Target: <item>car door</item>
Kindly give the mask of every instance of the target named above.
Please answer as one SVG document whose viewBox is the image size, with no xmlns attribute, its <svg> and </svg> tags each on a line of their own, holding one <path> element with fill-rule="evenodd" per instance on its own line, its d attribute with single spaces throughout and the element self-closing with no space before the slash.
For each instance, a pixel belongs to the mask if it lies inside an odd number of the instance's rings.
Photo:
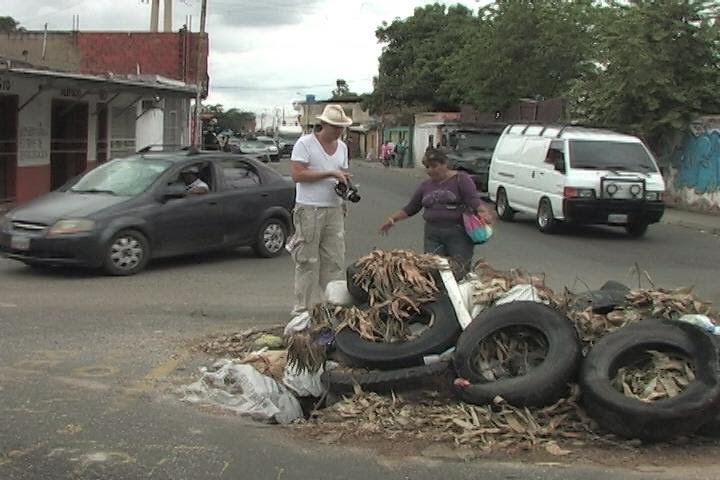
<svg viewBox="0 0 720 480">
<path fill-rule="evenodd" d="M 155 213 L 153 221 L 156 241 L 156 250 L 161 256 L 175 255 L 213 249 L 222 245 L 224 235 L 223 216 L 220 192 L 217 183 L 217 174 L 212 162 L 206 161 L 186 165 L 174 171 L 159 188 L 158 195 L 161 200 L 161 204 Z M 202 194 L 188 194 L 180 198 L 164 198 L 164 193 L 168 186 L 181 183 L 180 172 L 191 167 L 197 167 L 200 172 L 200 178 L 208 184 L 209 192 Z"/>
<path fill-rule="evenodd" d="M 225 243 L 231 245 L 250 245 L 255 242 L 258 230 L 264 214 L 270 206 L 273 198 L 269 188 L 263 182 L 261 174 L 252 162 L 241 157 L 225 158 L 218 162 L 218 169 L 222 179 L 220 197 L 223 208 L 223 216 Z"/>
</svg>

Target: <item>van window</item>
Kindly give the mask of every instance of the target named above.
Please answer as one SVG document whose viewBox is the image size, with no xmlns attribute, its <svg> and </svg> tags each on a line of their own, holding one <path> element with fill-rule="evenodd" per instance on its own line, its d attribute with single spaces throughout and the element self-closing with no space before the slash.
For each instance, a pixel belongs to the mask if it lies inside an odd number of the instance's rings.
<svg viewBox="0 0 720 480">
<path fill-rule="evenodd" d="M 630 171 L 657 172 L 656 166 L 642 144 L 606 141 L 570 140 L 570 164 L 572 168 L 584 169 Z"/>
</svg>

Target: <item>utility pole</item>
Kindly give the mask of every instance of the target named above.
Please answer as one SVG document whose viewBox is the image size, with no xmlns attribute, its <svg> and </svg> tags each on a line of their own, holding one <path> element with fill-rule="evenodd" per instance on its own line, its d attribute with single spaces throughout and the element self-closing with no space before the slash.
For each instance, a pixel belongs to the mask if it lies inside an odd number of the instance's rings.
<svg viewBox="0 0 720 480">
<path fill-rule="evenodd" d="M 202 0 L 201 9 L 200 30 L 197 38 L 198 42 L 196 50 L 197 59 L 196 64 L 196 89 L 195 116 L 195 133 L 192 144 L 196 147 L 202 147 L 202 128 L 200 118 L 200 113 L 201 107 L 200 103 L 201 91 L 201 76 L 200 69 L 203 38 L 205 31 L 207 4 L 207 0 Z"/>
</svg>

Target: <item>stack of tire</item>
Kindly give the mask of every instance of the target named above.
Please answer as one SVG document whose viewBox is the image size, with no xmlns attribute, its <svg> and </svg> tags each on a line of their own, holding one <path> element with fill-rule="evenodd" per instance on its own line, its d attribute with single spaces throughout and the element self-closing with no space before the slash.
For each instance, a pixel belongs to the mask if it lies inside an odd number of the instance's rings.
<svg viewBox="0 0 720 480">
<path fill-rule="evenodd" d="M 423 308 L 434 314 L 435 322 L 423 334 L 407 342 L 383 343 L 368 341 L 349 329 L 342 330 L 336 337 L 336 348 L 356 367 L 373 369 L 364 373 L 326 372 L 323 378 L 332 392 L 352 391 L 355 385 L 371 391 L 387 391 L 413 385 L 430 376 L 457 377 L 453 391 L 465 402 L 482 405 L 492 404 L 498 397 L 513 406 L 544 407 L 568 395 L 570 384 L 578 382 L 585 411 L 604 429 L 620 436 L 648 441 L 664 441 L 699 431 L 720 437 L 720 358 L 715 343 L 709 334 L 694 326 L 675 321 L 647 319 L 620 329 L 601 338 L 583 359 L 582 345 L 574 325 L 566 316 L 551 307 L 535 302 L 519 301 L 487 308 L 462 332 L 451 303 L 445 294 Z M 693 367 L 695 378 L 678 396 L 653 402 L 646 402 L 627 396 L 612 385 L 620 367 L 633 365 L 649 351 L 672 352 L 686 358 Z M 543 336 L 548 349 L 542 362 L 523 375 L 488 381 L 475 362 L 481 343 L 503 330 L 519 327 Z M 625 297 L 619 284 L 610 281 L 589 298 L 597 309 L 611 309 Z M 357 268 L 353 265 L 347 271 L 348 289 L 359 304 L 368 303 L 368 294 L 353 281 Z M 453 365 L 443 362 L 424 365 L 426 355 L 442 353 L 454 345 Z"/>
<path fill-rule="evenodd" d="M 418 335 L 407 341 L 387 343 L 367 340 L 351 329 L 345 328 L 335 336 L 335 347 L 350 366 L 369 371 L 331 371 L 323 373 L 323 380 L 330 390 L 338 393 L 352 391 L 355 385 L 370 391 L 387 391 L 413 387 L 421 383 L 429 377 L 449 375 L 449 362 L 436 362 L 425 365 L 426 356 L 441 354 L 455 345 L 461 332 L 461 328 L 454 309 L 442 287 L 441 291 L 435 301 L 422 305 L 418 318 L 433 318 L 433 322 Z M 370 294 L 356 283 L 355 276 L 359 269 L 356 263 L 347 268 L 347 287 L 357 305 L 368 305 Z M 437 283 L 442 286 L 439 275 L 436 276 Z"/>
</svg>

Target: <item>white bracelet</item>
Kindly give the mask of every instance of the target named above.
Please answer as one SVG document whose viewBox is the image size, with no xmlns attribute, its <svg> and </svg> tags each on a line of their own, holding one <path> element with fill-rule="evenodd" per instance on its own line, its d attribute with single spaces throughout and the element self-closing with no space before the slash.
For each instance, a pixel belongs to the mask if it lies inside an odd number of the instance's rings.
<svg viewBox="0 0 720 480">
<path fill-rule="evenodd" d="M 394 225 L 395 221 L 392 217 L 388 217 L 388 219 L 390 223 L 390 225 Z"/>
</svg>

